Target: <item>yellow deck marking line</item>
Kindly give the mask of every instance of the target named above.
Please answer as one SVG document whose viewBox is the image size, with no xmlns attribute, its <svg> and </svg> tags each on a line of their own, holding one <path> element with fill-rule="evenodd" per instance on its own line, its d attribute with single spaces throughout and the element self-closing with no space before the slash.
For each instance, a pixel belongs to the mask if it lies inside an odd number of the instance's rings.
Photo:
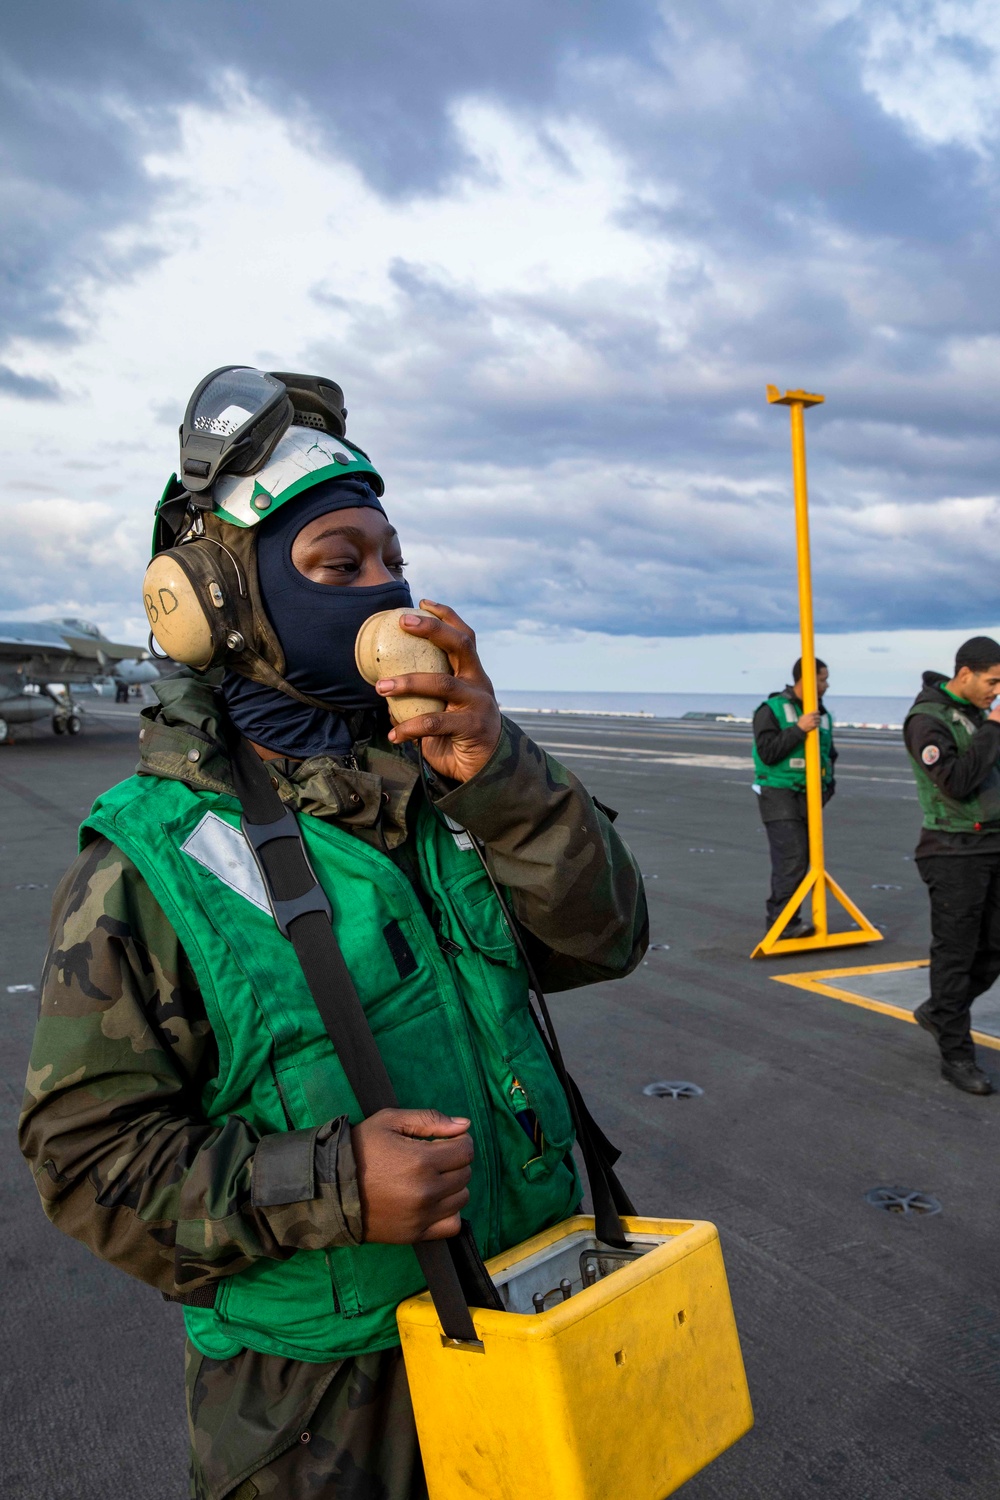
<svg viewBox="0 0 1000 1500">
<path fill-rule="evenodd" d="M 869 974 L 887 973 L 929 967 L 929 959 L 879 965 L 821 970 L 788 975 L 771 975 L 772 980 L 830 998 L 837 999 L 862 1008 L 917 1024 L 913 1013 L 908 1009 L 859 995 L 824 982 L 830 979 L 854 977 Z M 977 1044 L 1000 1050 L 1000 1038 L 974 1030 L 970 1033 Z"/>
</svg>

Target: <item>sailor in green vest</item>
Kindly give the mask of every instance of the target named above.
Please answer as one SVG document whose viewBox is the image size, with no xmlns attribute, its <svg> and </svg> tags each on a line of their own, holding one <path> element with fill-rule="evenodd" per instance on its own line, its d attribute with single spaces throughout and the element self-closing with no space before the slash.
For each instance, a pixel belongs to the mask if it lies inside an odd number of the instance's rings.
<svg viewBox="0 0 1000 1500">
<path fill-rule="evenodd" d="M 228 367 L 197 387 L 182 428 L 181 466 L 159 505 L 144 602 L 154 630 L 197 668 L 160 680 L 157 707 L 143 711 L 137 774 L 99 797 L 81 832 L 81 853 L 57 890 L 20 1138 L 51 1221 L 108 1261 L 181 1305 L 186 1329 L 192 1496 L 200 1500 L 316 1500 L 339 1496 L 418 1500 L 425 1492 L 394 1309 L 424 1283 L 412 1244 L 455 1235 L 466 1218 L 483 1256 L 494 1254 L 570 1214 L 580 1201 L 568 1105 L 529 1011 L 526 969 L 470 835 L 478 839 L 525 932 L 544 988 L 559 990 L 629 974 L 646 950 L 648 927 L 641 877 L 607 810 L 500 711 L 468 625 L 449 607 L 423 599 L 426 615 L 404 615 L 404 629 L 444 650 L 454 675 L 364 681 L 353 658 L 358 627 L 378 610 L 412 607 L 399 539 L 381 504 L 382 481 L 365 453 L 346 437 L 342 394 L 332 381 Z M 300 829 L 340 945 L 402 1107 L 363 1119 L 290 944 L 279 932 L 241 824 L 228 747 L 238 733 L 252 744 Z M 444 710 L 390 727 L 385 700 L 406 690 L 445 699 Z M 413 745 L 419 738 L 430 774 L 424 790 Z M 156 1493 L 178 1487 L 162 1475 Z"/>
<path fill-rule="evenodd" d="M 833 723 L 823 701 L 830 675 L 826 663 L 816 659 L 819 711 L 803 713 L 801 657 L 793 665 L 793 684 L 768 697 L 755 712 L 753 722 L 755 780 L 754 787 L 769 844 L 771 860 L 771 890 L 766 906 L 767 931 L 774 923 L 809 870 L 809 847 L 806 802 L 805 744 L 808 733 L 818 731 L 824 806 L 835 791 L 834 767 L 837 755 L 833 740 Z M 782 935 L 787 938 L 810 936 L 815 929 L 797 911 L 788 921 Z"/>
<path fill-rule="evenodd" d="M 915 1010 L 915 1019 L 939 1044 L 942 1077 L 967 1092 L 984 1096 L 994 1091 L 989 1076 L 977 1066 L 970 1019 L 971 1004 L 1000 977 L 1000 708 L 991 708 L 1000 690 L 1000 644 L 988 637 L 974 637 L 959 647 L 952 679 L 933 671 L 923 673 L 923 686 L 905 720 L 904 733 L 923 814 L 923 826 L 915 853 L 918 870 L 928 889 L 931 907 L 930 998 Z"/>
</svg>

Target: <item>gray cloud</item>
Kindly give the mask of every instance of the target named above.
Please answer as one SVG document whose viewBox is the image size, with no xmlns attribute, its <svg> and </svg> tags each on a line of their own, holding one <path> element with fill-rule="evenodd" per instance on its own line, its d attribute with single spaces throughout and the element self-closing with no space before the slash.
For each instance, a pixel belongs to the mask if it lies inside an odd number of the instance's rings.
<svg viewBox="0 0 1000 1500">
<path fill-rule="evenodd" d="M 0 364 L 0 391 L 24 400 L 40 401 L 57 401 L 62 399 L 60 390 L 54 381 L 20 374 L 4 364 Z"/>
<path fill-rule="evenodd" d="M 317 149 L 332 149 L 353 159 L 379 191 L 392 195 L 439 188 L 469 166 L 449 115 L 452 101 L 470 94 L 495 95 L 525 110 L 548 105 L 563 61 L 627 49 L 657 23 L 649 0 L 580 6 L 573 0 L 510 0 L 501 7 L 479 0 L 457 7 L 446 0 L 389 0 L 379 5 L 299 0 L 291 10 L 265 5 L 262 0 L 175 0 L 168 8 L 148 0 L 92 0 L 85 8 L 66 0 L 41 0 L 34 6 L 16 6 L 6 19 L 4 55 L 0 68 L 0 126 L 11 167 L 0 202 L 6 228 L 0 255 L 0 283 L 6 289 L 0 339 L 19 334 L 55 341 L 74 337 L 66 307 L 81 276 L 122 276 L 130 267 L 109 260 L 103 242 L 107 231 L 142 218 L 160 191 L 142 168 L 144 152 L 170 145 L 181 105 L 217 98 L 232 73 L 244 76 L 266 104 L 296 119 L 300 135 Z"/>
<path fill-rule="evenodd" d="M 998 377 L 991 339 L 1000 337 L 996 152 L 928 141 L 881 106 L 865 79 L 869 24 L 895 7 L 873 0 L 836 21 L 777 2 L 622 0 L 453 5 L 440 0 L 336 8 L 311 0 L 280 13 L 254 0 L 178 0 L 169 7 L 98 0 L 93 5 L 18 7 L 9 24 L 2 127 L 16 167 L 5 205 L 6 333 L 56 342 L 78 336 L 81 280 L 129 276 L 157 246 L 112 261 L 105 244 L 109 228 L 141 223 L 159 190 L 141 165 L 146 150 L 170 145 L 183 103 L 221 97 L 227 73 L 236 73 L 314 149 L 348 156 L 384 196 L 440 191 L 483 168 L 466 157 L 450 111 L 462 97 L 494 98 L 538 130 L 541 144 L 573 171 L 547 122 L 570 114 L 594 125 L 615 145 L 637 186 L 619 220 L 663 249 L 661 289 L 675 322 L 614 280 L 577 288 L 482 295 L 405 256 L 392 269 L 393 306 L 365 306 L 343 286 L 320 283 L 315 300 L 342 313 L 350 339 L 313 347 L 314 362 L 344 382 L 353 420 L 393 478 L 392 496 L 435 589 L 454 579 L 487 624 L 511 621 L 655 635 L 795 625 L 786 417 L 763 404 L 765 381 L 823 389 L 830 405 L 809 417 L 819 622 L 824 630 L 970 625 L 995 616 Z M 556 340 L 573 354 L 557 369 L 518 356 L 504 330 L 516 325 L 529 348 Z M 973 83 L 992 60 L 982 42 L 952 37 L 949 56 Z M 8 369 L 0 387 L 36 399 L 56 393 Z M 186 391 L 156 417 L 175 422 Z"/>
</svg>

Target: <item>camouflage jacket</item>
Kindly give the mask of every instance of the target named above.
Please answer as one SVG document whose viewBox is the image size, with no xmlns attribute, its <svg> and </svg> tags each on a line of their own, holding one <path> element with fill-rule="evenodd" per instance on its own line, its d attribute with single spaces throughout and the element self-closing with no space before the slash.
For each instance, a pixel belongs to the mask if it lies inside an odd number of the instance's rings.
<svg viewBox="0 0 1000 1500">
<path fill-rule="evenodd" d="M 277 1208 L 254 1203 L 253 1185 L 258 1137 L 243 1119 L 232 1116 L 220 1130 L 198 1114 L 203 1085 L 216 1072 L 217 1052 L 201 997 L 180 942 L 135 866 L 110 842 L 100 838 L 81 854 L 57 889 L 19 1138 L 52 1222 L 106 1259 L 173 1298 L 207 1292 L 216 1278 L 241 1271 L 260 1257 L 285 1258 L 297 1250 L 360 1242 L 362 1230 L 349 1129 L 345 1120 L 332 1121 L 316 1136 L 312 1196 Z M 516 725 L 504 719 L 500 741 L 488 764 L 466 785 L 432 788 L 440 808 L 484 841 L 495 877 L 510 888 L 517 915 L 530 936 L 542 985 L 555 991 L 628 974 L 646 949 L 648 929 L 642 881 L 631 854 L 575 776 L 537 747 Z M 328 757 L 269 763 L 282 798 L 299 812 L 329 818 L 382 848 L 416 881 L 407 846 L 407 809 L 422 792 L 414 762 L 387 743 L 364 750 L 356 766 Z M 160 684 L 161 708 L 144 712 L 140 772 L 184 780 L 189 786 L 232 792 L 230 770 L 218 734 L 214 694 L 204 682 L 187 676 Z M 219 748 L 206 751 L 206 733 Z"/>
</svg>

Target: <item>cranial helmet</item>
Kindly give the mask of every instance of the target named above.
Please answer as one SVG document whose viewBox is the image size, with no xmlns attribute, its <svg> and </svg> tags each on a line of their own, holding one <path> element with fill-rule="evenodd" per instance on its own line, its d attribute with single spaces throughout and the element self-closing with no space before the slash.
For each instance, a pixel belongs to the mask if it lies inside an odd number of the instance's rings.
<svg viewBox="0 0 1000 1500">
<path fill-rule="evenodd" d="M 143 582 L 143 600 L 152 638 L 167 656 L 201 671 L 221 665 L 318 708 L 328 705 L 297 690 L 284 680 L 285 656 L 261 602 L 256 563 L 256 526 L 287 503 L 319 483 L 354 475 L 382 495 L 384 483 L 365 453 L 345 438 L 347 412 L 341 387 L 321 377 L 266 372 L 235 366 L 214 371 L 195 388 L 180 428 L 180 475 L 172 475 L 157 506 L 150 563 Z"/>
</svg>

